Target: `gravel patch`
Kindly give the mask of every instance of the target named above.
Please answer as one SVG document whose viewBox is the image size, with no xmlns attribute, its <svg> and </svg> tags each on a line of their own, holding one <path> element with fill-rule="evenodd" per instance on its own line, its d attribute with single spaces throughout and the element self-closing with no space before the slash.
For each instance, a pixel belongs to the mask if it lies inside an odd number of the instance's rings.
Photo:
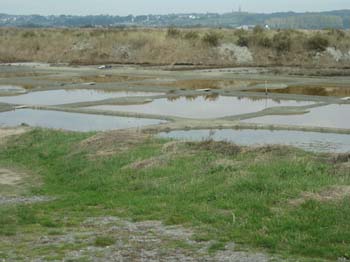
<svg viewBox="0 0 350 262">
<path fill-rule="evenodd" d="M 43 196 L 23 197 L 10 197 L 0 196 L 0 205 L 6 205 L 25 204 L 31 204 L 41 202 L 45 202 L 54 200 L 54 198 L 47 197 Z"/>
</svg>

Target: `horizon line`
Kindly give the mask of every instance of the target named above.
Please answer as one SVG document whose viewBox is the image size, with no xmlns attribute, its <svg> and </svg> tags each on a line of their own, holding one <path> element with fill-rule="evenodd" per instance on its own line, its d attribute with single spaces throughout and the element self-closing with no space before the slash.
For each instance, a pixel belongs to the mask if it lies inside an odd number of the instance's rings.
<svg viewBox="0 0 350 262">
<path fill-rule="evenodd" d="M 187 13 L 180 12 L 176 13 L 176 12 L 172 13 L 156 14 L 157 13 L 150 14 L 152 13 L 144 14 L 130 14 L 126 15 L 110 14 L 105 13 L 95 14 L 62 14 L 41 14 L 37 13 L 25 14 L 18 14 L 8 13 L 4 12 L 3 14 L 1 11 L 0 15 L 21 16 L 81 16 L 79 17 L 88 16 L 117 16 L 121 17 L 134 16 L 157 16 L 176 15 L 180 15 L 203 14 L 220 14 L 220 15 L 233 13 L 237 14 L 241 13 L 246 14 L 263 14 L 270 15 L 268 14 L 288 13 L 301 14 L 324 13 L 342 11 L 350 11 L 350 7 L 349 9 L 338 9 L 319 11 L 291 11 L 293 10 L 286 11 L 264 12 L 260 12 L 240 11 L 242 12 L 232 10 L 228 12 L 185 12 Z"/>
</svg>

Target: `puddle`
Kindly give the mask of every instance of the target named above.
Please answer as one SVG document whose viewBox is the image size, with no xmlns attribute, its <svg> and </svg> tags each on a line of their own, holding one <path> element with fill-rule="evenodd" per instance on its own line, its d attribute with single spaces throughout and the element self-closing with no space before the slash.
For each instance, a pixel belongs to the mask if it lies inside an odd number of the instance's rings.
<svg viewBox="0 0 350 262">
<path fill-rule="evenodd" d="M 310 86 L 308 87 L 296 87 L 276 88 L 268 89 L 268 92 L 273 93 L 288 94 L 292 94 L 316 96 L 328 96 L 341 97 L 345 97 L 350 96 L 350 87 L 322 87 Z M 257 89 L 252 89 L 248 91 L 259 92 L 265 92 L 265 88 L 259 88 Z"/>
<path fill-rule="evenodd" d="M 17 94 L 25 93 L 26 92 L 25 88 L 21 87 L 22 86 L 5 85 L 0 85 L 0 94 L 8 95 Z"/>
<path fill-rule="evenodd" d="M 256 145 L 266 145 L 270 144 L 274 145 L 281 144 L 294 146 L 308 151 L 323 152 L 334 152 L 341 153 L 350 152 L 350 135 L 309 132 L 293 131 L 281 131 L 259 130 L 238 130 L 227 129 L 223 130 L 200 130 L 178 131 L 174 131 L 167 133 L 161 133 L 157 136 L 164 138 L 171 138 L 184 140 L 197 141 L 212 139 L 216 141 L 226 141 L 235 143 L 239 145 L 251 146 Z"/>
<path fill-rule="evenodd" d="M 167 115 L 188 118 L 195 118 L 202 119 L 215 118 L 250 113 L 259 111 L 269 107 L 282 106 L 302 106 L 311 104 L 314 102 L 301 102 L 290 100 L 285 100 L 277 101 L 270 99 L 256 99 L 221 96 L 214 96 L 214 97 L 210 96 L 193 96 L 176 98 L 176 100 L 170 99 L 157 99 L 149 103 L 140 105 L 127 105 L 123 106 L 113 105 L 105 105 L 90 107 L 95 109 L 117 111 L 141 113 L 160 115 Z"/>
<path fill-rule="evenodd" d="M 62 112 L 42 110 L 22 109 L 15 111 L 0 113 L 0 127 L 13 127 L 18 126 L 24 123 L 30 126 L 59 129 L 63 129 L 73 131 L 102 131 L 116 129 L 122 129 L 136 127 L 140 127 L 148 125 L 153 125 L 167 122 L 166 121 L 160 120 L 147 119 L 111 116 L 95 115 Z"/>
<path fill-rule="evenodd" d="M 0 102 L 12 104 L 20 104 L 43 105 L 53 105 L 73 103 L 95 101 L 107 99 L 112 98 L 132 96 L 150 96 L 159 95 L 162 93 L 138 92 L 134 92 L 118 91 L 114 92 L 101 90 L 87 89 L 78 89 L 74 90 L 57 90 L 43 91 L 31 92 L 26 94 L 14 96 L 0 97 Z"/>
<path fill-rule="evenodd" d="M 308 126 L 339 128 L 350 129 L 350 105 L 336 105 L 331 105 L 320 107 L 310 109 L 310 112 L 302 115 L 298 115 L 278 116 L 277 115 L 271 116 L 265 116 L 246 120 L 242 121 L 252 123 L 289 125 Z"/>
</svg>

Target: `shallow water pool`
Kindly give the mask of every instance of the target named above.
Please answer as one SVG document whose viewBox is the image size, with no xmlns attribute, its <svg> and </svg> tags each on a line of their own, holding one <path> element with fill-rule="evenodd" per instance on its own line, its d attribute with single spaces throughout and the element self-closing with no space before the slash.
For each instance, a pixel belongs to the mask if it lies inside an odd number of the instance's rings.
<svg viewBox="0 0 350 262">
<path fill-rule="evenodd" d="M 19 86 L 9 85 L 0 85 L 0 94 L 10 95 L 12 94 L 16 94 L 25 93 L 26 91 L 23 87 Z"/>
<path fill-rule="evenodd" d="M 32 92 L 20 95 L 14 96 L 0 97 L 0 102 L 12 104 L 19 104 L 42 105 L 55 105 L 72 103 L 85 102 L 95 101 L 107 99 L 112 98 L 134 96 L 150 96 L 159 95 L 162 93 L 140 92 L 134 92 L 118 91 L 114 92 L 101 90 L 91 89 L 77 89 L 75 90 L 56 90 L 42 91 Z"/>
<path fill-rule="evenodd" d="M 22 109 L 18 110 L 0 113 L 0 127 L 11 127 L 18 126 L 22 124 L 26 124 L 30 126 L 37 127 L 60 129 L 75 131 L 100 131 L 138 127 L 163 123 L 167 121 L 159 120 L 112 116 L 94 115 L 53 111 L 41 110 Z"/>
<path fill-rule="evenodd" d="M 239 145 L 251 146 L 258 145 L 277 145 L 277 144 L 294 146 L 308 151 L 325 152 L 334 152 L 341 153 L 350 152 L 350 135 L 325 133 L 294 131 L 281 131 L 259 130 L 235 130 L 231 129 L 215 130 L 210 130 L 205 130 L 174 131 L 166 133 L 165 132 L 158 134 L 159 137 L 193 141 L 199 141 L 211 139 L 218 141 L 223 141 L 232 142 Z"/>
<path fill-rule="evenodd" d="M 265 116 L 242 121 L 252 123 L 289 125 L 306 126 L 326 127 L 335 128 L 339 128 L 350 129 L 350 105 L 346 104 L 342 105 L 337 105 L 333 104 L 331 105 L 323 106 L 310 109 L 310 112 L 305 114 L 299 115 L 288 115 L 280 116 L 276 115 L 270 116 Z"/>
<path fill-rule="evenodd" d="M 151 102 L 146 104 L 121 106 L 117 105 L 105 105 L 90 107 L 90 108 L 102 110 L 117 111 L 141 113 L 159 115 L 175 116 L 179 117 L 205 119 L 222 117 L 250 113 L 259 111 L 269 107 L 282 106 L 301 106 L 313 104 L 313 102 L 286 100 L 258 99 L 223 96 L 200 96 L 196 97 L 180 97 L 174 100 L 168 99 L 156 99 Z"/>
</svg>

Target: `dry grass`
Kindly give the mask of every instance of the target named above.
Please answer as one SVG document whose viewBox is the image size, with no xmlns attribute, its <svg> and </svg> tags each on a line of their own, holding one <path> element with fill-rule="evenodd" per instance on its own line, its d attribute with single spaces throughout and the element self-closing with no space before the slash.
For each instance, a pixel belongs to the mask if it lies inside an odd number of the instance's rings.
<svg viewBox="0 0 350 262">
<path fill-rule="evenodd" d="M 346 66 L 346 61 L 336 61 L 326 56 L 315 62 L 313 58 L 319 50 L 310 48 L 310 43 L 316 36 L 325 39 L 325 43 L 343 52 L 348 53 L 350 46 L 350 33 L 341 31 L 297 31 L 264 31 L 259 32 L 228 29 L 176 29 L 176 34 L 171 34 L 165 29 L 24 29 L 2 28 L 0 32 L 0 58 L 1 62 L 31 61 L 52 62 L 50 63 L 65 62 L 76 64 L 128 63 L 143 64 L 186 64 L 208 66 L 226 66 L 239 64 L 233 56 L 221 54 L 219 50 L 221 44 L 246 45 L 254 55 L 254 65 L 303 65 L 316 66 L 320 64 L 330 66 Z M 219 36 L 215 44 L 208 44 L 207 35 L 215 35 Z"/>
<path fill-rule="evenodd" d="M 112 155 L 124 152 L 143 143 L 149 136 L 142 133 L 136 131 L 126 130 L 116 130 L 118 131 L 113 131 L 101 133 L 96 134 L 96 135 L 84 140 L 80 143 L 80 148 L 90 152 L 91 156 L 96 157 L 100 157 Z"/>
<path fill-rule="evenodd" d="M 0 185 L 16 185 L 20 180 L 21 182 L 22 178 L 23 174 L 16 172 L 12 170 L 0 168 Z"/>
<path fill-rule="evenodd" d="M 350 186 L 334 186 L 329 188 L 319 191 L 321 192 L 305 192 L 301 194 L 300 198 L 294 199 L 289 201 L 289 205 L 290 204 L 294 206 L 298 206 L 301 205 L 307 201 L 312 200 L 320 202 L 339 201 L 343 200 L 346 197 L 350 196 Z"/>
<path fill-rule="evenodd" d="M 26 127 L 21 127 L 19 128 L 0 128 L 0 145 L 5 143 L 9 138 L 15 136 L 20 135 L 29 131 L 31 129 Z"/>
<path fill-rule="evenodd" d="M 122 168 L 125 169 L 136 169 L 136 170 L 164 166 L 167 164 L 170 159 L 171 155 L 160 155 L 162 156 L 152 157 L 148 159 L 136 161 Z"/>
</svg>

